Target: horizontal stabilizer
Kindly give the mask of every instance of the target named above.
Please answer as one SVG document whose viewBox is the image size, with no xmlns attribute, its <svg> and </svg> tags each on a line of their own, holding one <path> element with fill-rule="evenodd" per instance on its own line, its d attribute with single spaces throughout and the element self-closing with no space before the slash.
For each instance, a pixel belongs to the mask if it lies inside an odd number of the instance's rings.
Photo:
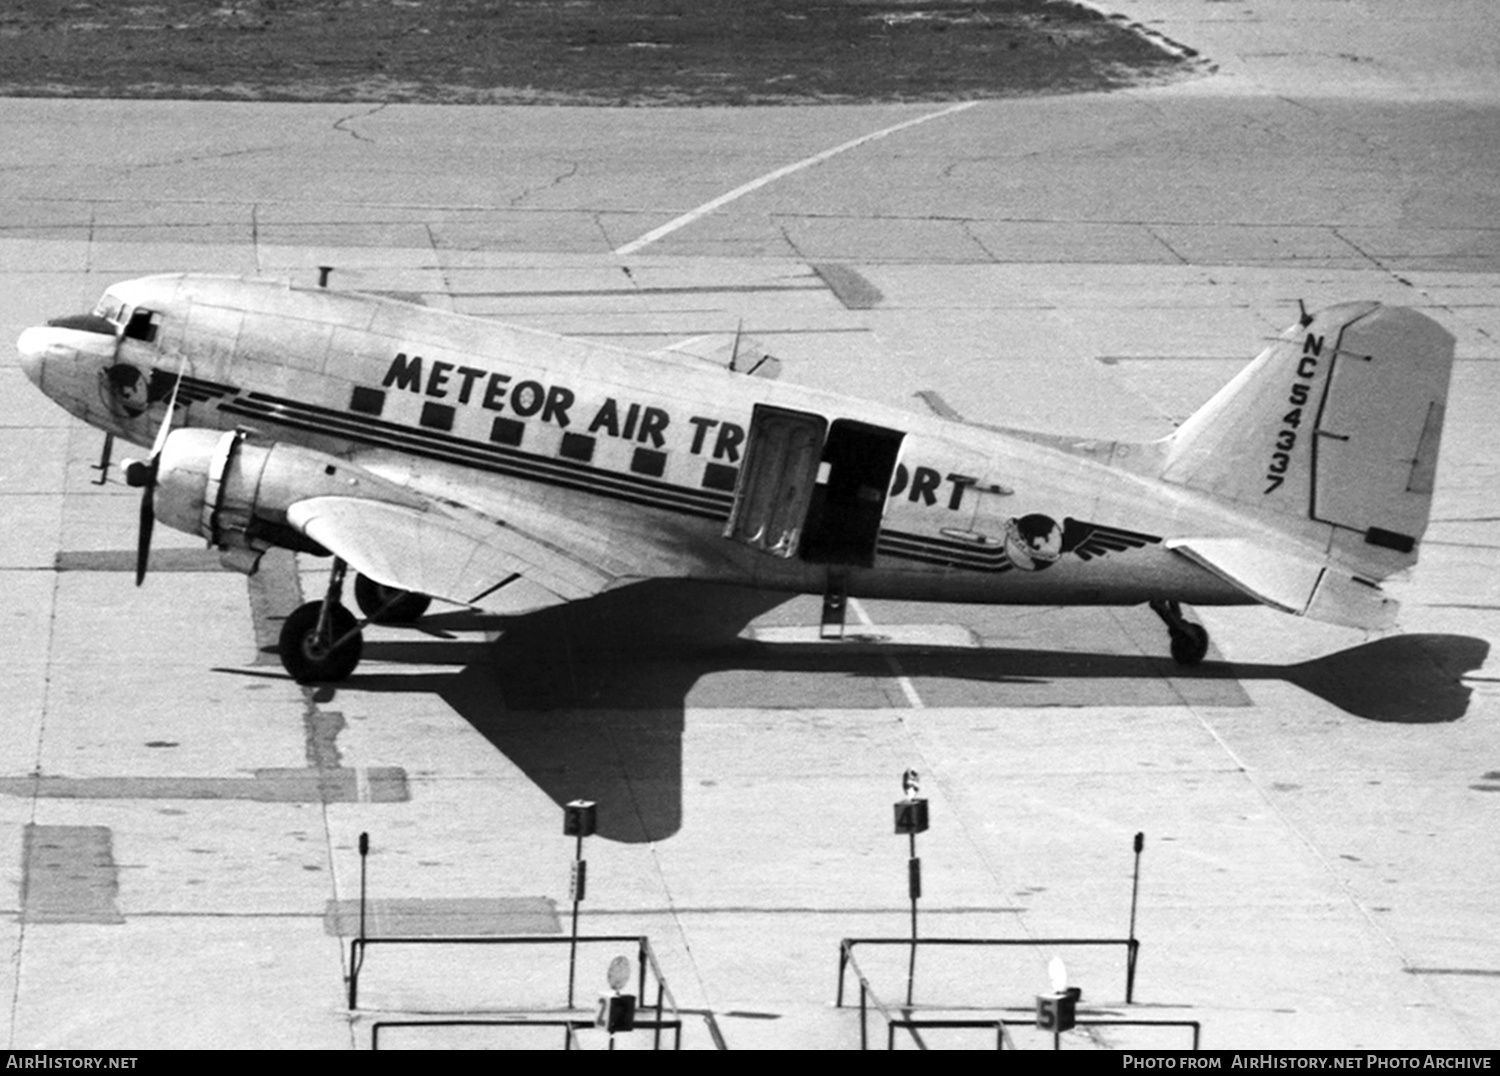
<svg viewBox="0 0 1500 1076">
<path fill-rule="evenodd" d="M 1370 630 L 1383 630 L 1393 626 L 1400 604 L 1384 595 L 1377 585 L 1362 580 L 1291 545 L 1273 545 L 1240 537 L 1168 539 L 1166 547 L 1192 560 L 1260 602 L 1283 611 L 1331 623 Z"/>
<path fill-rule="evenodd" d="M 503 525 L 480 527 L 436 512 L 369 499 L 332 496 L 305 499 L 291 506 L 286 515 L 290 524 L 379 584 L 511 615 L 589 596 L 612 584 L 613 579 Z"/>
<path fill-rule="evenodd" d="M 966 422 L 963 416 L 955 409 L 935 390 L 921 390 L 915 393 L 916 397 L 922 400 L 935 415 L 946 420 L 957 422 Z"/>
</svg>

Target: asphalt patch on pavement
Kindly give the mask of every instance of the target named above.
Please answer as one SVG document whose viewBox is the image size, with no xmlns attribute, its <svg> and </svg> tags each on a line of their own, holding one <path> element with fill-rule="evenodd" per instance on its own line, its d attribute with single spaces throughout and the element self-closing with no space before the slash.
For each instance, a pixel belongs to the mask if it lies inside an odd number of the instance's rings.
<svg viewBox="0 0 1500 1076">
<path fill-rule="evenodd" d="M 369 901 L 365 910 L 364 933 L 371 937 L 498 936 L 514 934 L 558 934 L 562 929 L 555 902 L 550 897 L 468 898 L 388 898 Z M 362 921 L 360 901 L 351 900 L 329 900 L 325 905 L 324 930 L 330 936 L 347 937 L 360 934 Z"/>
<path fill-rule="evenodd" d="M 542 4 L 533 0 L 246 0 L 224 5 L 178 0 L 146 5 L 70 0 L 25 0 L 0 11 L 0 95 L 241 100 L 584 105 L 737 105 L 949 100 L 1106 90 L 1182 76 L 1195 69 L 1196 56 L 1118 17 L 1057 0 L 697 0 L 574 0 Z"/>
<path fill-rule="evenodd" d="M 21 921 L 27 923 L 79 923 L 117 925 L 125 921 L 116 904 L 118 892 L 118 870 L 112 854 L 112 832 L 107 826 L 40 825 L 29 823 L 24 828 L 21 897 Z"/>
</svg>

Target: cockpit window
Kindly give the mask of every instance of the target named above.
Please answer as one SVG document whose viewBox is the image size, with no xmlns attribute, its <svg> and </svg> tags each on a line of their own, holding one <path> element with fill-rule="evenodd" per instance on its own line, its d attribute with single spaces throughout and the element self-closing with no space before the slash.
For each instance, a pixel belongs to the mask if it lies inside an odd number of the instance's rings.
<svg viewBox="0 0 1500 1076">
<path fill-rule="evenodd" d="M 114 322 L 95 314 L 73 315 L 48 320 L 48 326 L 91 332 L 103 335 L 112 336 L 116 335 L 117 326 Z"/>
<path fill-rule="evenodd" d="M 161 314 L 144 308 L 138 308 L 131 312 L 125 326 L 124 335 L 129 338 L 149 343 L 155 341 L 161 322 Z"/>
<path fill-rule="evenodd" d="M 123 302 L 107 292 L 99 301 L 92 312 L 94 315 L 119 324 L 124 308 Z"/>
</svg>

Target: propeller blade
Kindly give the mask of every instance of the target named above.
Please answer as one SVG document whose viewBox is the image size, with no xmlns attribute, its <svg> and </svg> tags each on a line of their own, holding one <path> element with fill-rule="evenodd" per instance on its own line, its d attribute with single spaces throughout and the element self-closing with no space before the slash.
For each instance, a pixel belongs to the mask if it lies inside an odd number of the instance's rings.
<svg viewBox="0 0 1500 1076">
<path fill-rule="evenodd" d="M 153 465 L 159 457 L 170 431 L 182 378 L 182 372 L 186 362 L 180 359 L 172 391 L 163 418 L 152 447 L 151 458 Z M 155 475 L 153 470 L 153 485 Z"/>
<path fill-rule="evenodd" d="M 160 465 L 160 457 L 170 433 L 185 362 L 185 355 L 179 358 L 177 373 L 167 407 L 153 444 L 149 461 L 135 473 L 143 490 L 139 519 L 136 571 L 136 586 L 142 585 L 148 567 L 152 534 L 154 527 L 154 496 Z"/>
<path fill-rule="evenodd" d="M 145 465 L 147 470 L 140 507 L 136 569 L 136 586 L 141 586 L 145 577 L 149 560 L 151 539 L 154 527 L 154 492 L 157 467 L 157 460 L 154 456 L 150 463 Z"/>
</svg>

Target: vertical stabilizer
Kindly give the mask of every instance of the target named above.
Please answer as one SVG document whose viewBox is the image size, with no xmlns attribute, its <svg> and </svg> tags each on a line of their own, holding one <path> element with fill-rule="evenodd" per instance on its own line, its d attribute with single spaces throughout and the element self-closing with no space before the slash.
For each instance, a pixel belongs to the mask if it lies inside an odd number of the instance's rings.
<svg viewBox="0 0 1500 1076">
<path fill-rule="evenodd" d="M 1455 339 L 1433 320 L 1411 309 L 1362 302 L 1335 306 L 1288 330 L 1168 439 L 1163 478 L 1234 502 L 1268 518 L 1307 520 L 1332 526 L 1328 555 L 1369 580 L 1378 580 L 1413 563 L 1428 520 Z"/>
</svg>

